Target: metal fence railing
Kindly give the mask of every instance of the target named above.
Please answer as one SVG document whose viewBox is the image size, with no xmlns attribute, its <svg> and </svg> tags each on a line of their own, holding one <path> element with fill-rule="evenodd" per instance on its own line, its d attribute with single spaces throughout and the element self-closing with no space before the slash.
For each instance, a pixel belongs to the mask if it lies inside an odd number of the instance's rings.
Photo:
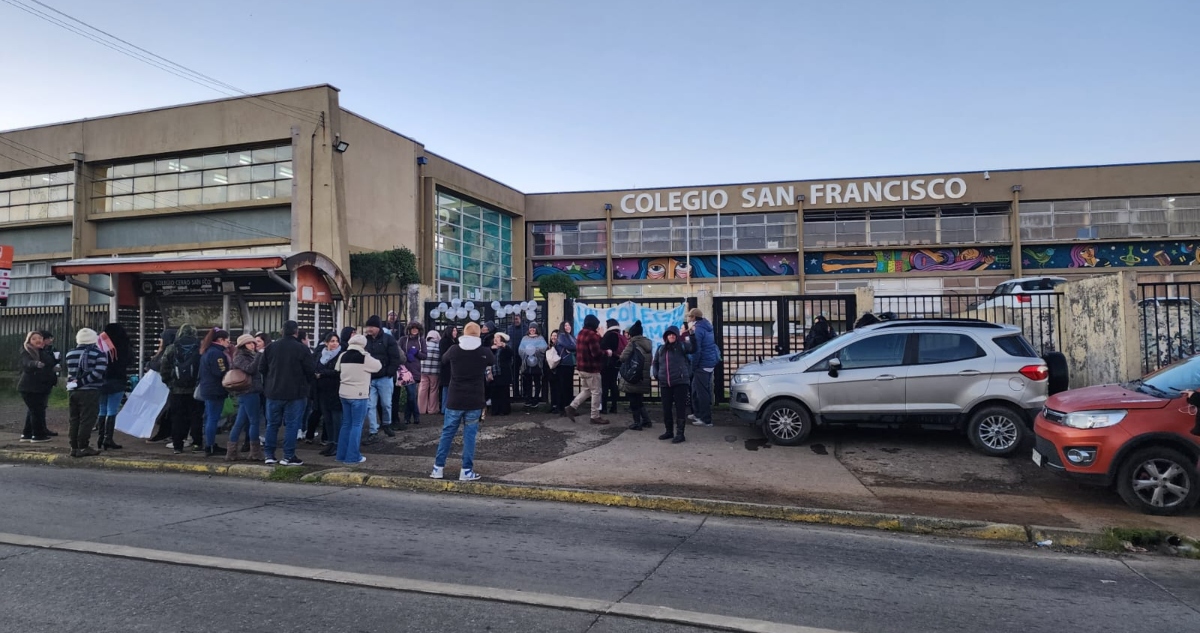
<svg viewBox="0 0 1200 633">
<path fill-rule="evenodd" d="M 35 330 L 48 331 L 55 336 L 55 346 L 60 352 L 74 348 L 75 333 L 84 326 L 100 332 L 109 319 L 109 306 L 105 304 L 90 304 L 74 305 L 64 303 L 52 306 L 0 307 L 0 371 L 19 371 L 19 353 L 28 332 Z"/>
<path fill-rule="evenodd" d="M 1138 283 L 1138 308 L 1142 333 L 1143 373 L 1150 372 L 1197 353 L 1197 342 L 1200 337 L 1200 282 L 1170 282 L 1166 283 Z"/>
<path fill-rule="evenodd" d="M 876 314 L 891 312 L 899 318 L 942 318 L 947 319 L 970 318 L 1018 326 L 1038 353 L 1043 354 L 1061 349 L 1062 327 L 1059 311 L 1062 293 L 1027 293 L 994 295 L 972 294 L 938 295 L 876 295 L 874 310 Z"/>
</svg>

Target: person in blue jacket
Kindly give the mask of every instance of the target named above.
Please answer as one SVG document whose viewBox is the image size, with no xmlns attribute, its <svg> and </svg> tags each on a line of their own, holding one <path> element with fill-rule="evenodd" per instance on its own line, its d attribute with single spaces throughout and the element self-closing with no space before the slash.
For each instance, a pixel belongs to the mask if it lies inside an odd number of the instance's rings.
<svg viewBox="0 0 1200 633">
<path fill-rule="evenodd" d="M 207 334 L 201 344 L 201 357 L 199 365 L 199 394 L 204 403 L 204 440 L 206 456 L 224 456 L 226 450 L 216 444 L 216 436 L 225 401 L 228 395 L 222 383 L 225 375 L 229 368 L 229 363 L 226 351 L 229 341 L 229 333 L 214 327 Z"/>
<path fill-rule="evenodd" d="M 712 410 L 714 369 L 720 361 L 720 353 L 715 342 L 714 330 L 711 322 L 704 318 L 703 313 L 699 308 L 693 308 L 687 313 L 687 318 L 691 325 L 685 346 L 689 354 L 693 354 L 693 369 L 690 392 L 692 409 L 694 417 L 693 424 L 708 427 L 713 426 Z"/>
</svg>

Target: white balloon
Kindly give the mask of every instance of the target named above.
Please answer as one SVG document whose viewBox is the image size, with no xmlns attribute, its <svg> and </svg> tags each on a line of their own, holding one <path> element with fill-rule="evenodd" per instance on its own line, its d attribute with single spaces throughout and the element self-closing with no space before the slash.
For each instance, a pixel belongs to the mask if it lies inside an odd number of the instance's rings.
<svg viewBox="0 0 1200 633">
<path fill-rule="evenodd" d="M 466 319 L 468 315 L 468 311 L 463 307 L 459 307 L 457 313 L 459 319 Z"/>
<path fill-rule="evenodd" d="M 458 298 L 455 298 L 450 301 L 452 307 L 457 308 L 461 306 L 462 304 L 462 300 Z"/>
<path fill-rule="evenodd" d="M 437 308 L 439 312 L 447 312 L 449 307 L 446 302 L 442 302 L 438 304 Z"/>
<path fill-rule="evenodd" d="M 536 315 L 535 311 L 531 310 L 530 310 L 525 313 L 525 316 L 527 320 L 532 322 L 536 319 Z"/>
<path fill-rule="evenodd" d="M 492 307 L 493 311 L 499 312 L 501 309 L 501 305 L 499 301 L 493 301 L 491 304 L 491 309 Z"/>
<path fill-rule="evenodd" d="M 470 311 L 475 309 L 475 304 L 471 301 L 467 301 L 464 305 L 465 308 Z"/>
<path fill-rule="evenodd" d="M 435 308 L 430 311 L 430 317 L 435 320 L 439 318 L 440 314 L 439 310 Z"/>
<path fill-rule="evenodd" d="M 507 306 L 503 306 L 498 309 L 496 313 L 498 318 L 503 318 L 507 317 L 509 313 Z"/>
<path fill-rule="evenodd" d="M 480 312 L 477 310 L 472 309 L 469 314 L 470 318 L 470 319 L 474 321 L 478 321 L 480 317 Z"/>
</svg>

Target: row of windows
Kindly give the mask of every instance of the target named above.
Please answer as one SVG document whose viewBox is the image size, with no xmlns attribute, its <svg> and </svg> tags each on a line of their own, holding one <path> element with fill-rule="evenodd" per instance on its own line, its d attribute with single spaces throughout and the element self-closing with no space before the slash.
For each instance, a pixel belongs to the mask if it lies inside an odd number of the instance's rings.
<svg viewBox="0 0 1200 633">
<path fill-rule="evenodd" d="M 691 217 L 671 217 L 619 219 L 613 221 L 613 254 L 619 256 L 681 253 L 689 250 L 696 252 L 773 250 L 795 250 L 799 241 L 795 213 L 775 213 Z M 576 222 L 535 223 L 531 227 L 533 257 L 606 255 L 607 243 L 604 221 Z"/>
<path fill-rule="evenodd" d="M 29 189 L 74 183 L 74 171 L 61 171 L 60 172 L 33 174 L 0 178 L 0 192 L 22 189 Z"/>
<path fill-rule="evenodd" d="M 67 300 L 68 288 L 66 282 L 57 279 L 51 275 L 50 262 L 19 262 L 13 264 L 7 306 L 32 306 L 61 305 Z"/>
<path fill-rule="evenodd" d="M 990 243 L 1009 241 L 1011 227 L 1007 204 L 997 206 L 863 210 L 850 210 L 830 212 L 805 212 L 804 243 L 806 248 L 837 248 L 855 246 L 890 246 L 913 245 Z"/>
<path fill-rule="evenodd" d="M 910 334 L 894 333 L 875 336 L 852 343 L 830 357 L 839 359 L 843 370 L 898 366 L 904 365 L 907 345 Z M 959 334 L 939 333 L 918 333 L 914 364 L 921 365 L 964 361 L 984 356 L 984 352 L 971 337 Z M 828 358 L 814 366 L 811 371 L 828 371 Z"/>
<path fill-rule="evenodd" d="M 96 167 L 97 179 L 93 186 L 93 212 L 97 213 L 231 203 L 270 199 L 287 199 L 292 197 L 292 182 L 294 175 L 291 146 L 213 153 L 202 155 Z"/>
<path fill-rule="evenodd" d="M 70 217 L 72 213 L 72 201 L 75 194 L 74 175 L 72 171 L 22 175 L 0 179 L 0 223 Z"/>
<path fill-rule="evenodd" d="M 438 207 L 436 211 L 434 243 L 437 254 L 436 264 L 439 293 L 444 299 L 468 297 L 490 300 L 506 300 L 512 297 L 512 217 L 494 209 L 439 191 L 437 197 Z"/>
<path fill-rule="evenodd" d="M 1020 206 L 1020 226 L 1021 238 L 1028 241 L 1057 240 L 1200 236 L 1200 196 L 1181 196 L 1041 202 L 1022 202 Z"/>
</svg>

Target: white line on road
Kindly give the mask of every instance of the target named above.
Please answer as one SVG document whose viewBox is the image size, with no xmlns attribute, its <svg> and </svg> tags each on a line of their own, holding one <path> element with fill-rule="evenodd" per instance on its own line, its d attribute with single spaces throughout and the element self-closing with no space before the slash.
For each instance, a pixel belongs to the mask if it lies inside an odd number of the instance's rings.
<svg viewBox="0 0 1200 633">
<path fill-rule="evenodd" d="M 87 541 L 51 539 L 0 532 L 0 544 L 89 554 L 271 576 L 450 597 L 475 599 L 687 625 L 730 631 L 752 633 L 844 633 L 848 632 L 712 614 L 637 603 L 618 602 L 497 588 L 427 581 L 395 577 L 205 556 Z"/>
</svg>

